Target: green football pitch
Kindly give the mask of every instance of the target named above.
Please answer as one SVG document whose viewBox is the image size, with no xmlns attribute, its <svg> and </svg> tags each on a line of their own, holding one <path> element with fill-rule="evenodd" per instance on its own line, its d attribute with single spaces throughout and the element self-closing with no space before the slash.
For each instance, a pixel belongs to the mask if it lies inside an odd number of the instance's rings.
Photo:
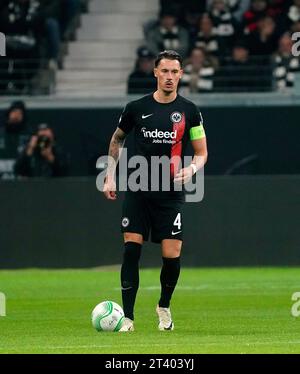
<svg viewBox="0 0 300 374">
<path fill-rule="evenodd" d="M 140 276 L 140 284 L 135 313 L 135 332 L 130 333 L 104 332 L 98 333 L 92 328 L 90 318 L 91 311 L 96 304 L 105 300 L 112 300 L 121 303 L 118 271 L 113 268 L 109 269 L 48 271 L 36 270 L 14 271 L 0 271 L 0 291 L 6 295 L 7 317 L 0 317 L 0 353 L 192 353 L 300 353 L 300 317 L 293 317 L 291 313 L 293 292 L 300 292 L 300 268 L 250 268 L 228 269 L 182 269 L 180 280 L 172 301 L 172 312 L 176 330 L 163 332 L 158 331 L 155 309 L 160 290 L 158 269 L 142 270 Z"/>
</svg>

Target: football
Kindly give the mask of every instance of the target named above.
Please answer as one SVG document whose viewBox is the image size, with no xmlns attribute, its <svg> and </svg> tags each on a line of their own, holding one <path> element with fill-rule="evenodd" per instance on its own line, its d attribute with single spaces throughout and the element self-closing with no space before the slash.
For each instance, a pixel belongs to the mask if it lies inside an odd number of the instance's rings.
<svg viewBox="0 0 300 374">
<path fill-rule="evenodd" d="M 98 331 L 119 331 L 122 325 L 124 318 L 124 313 L 122 307 L 116 303 L 112 301 L 103 301 L 96 306 L 92 312 L 92 323 L 94 328 Z"/>
</svg>

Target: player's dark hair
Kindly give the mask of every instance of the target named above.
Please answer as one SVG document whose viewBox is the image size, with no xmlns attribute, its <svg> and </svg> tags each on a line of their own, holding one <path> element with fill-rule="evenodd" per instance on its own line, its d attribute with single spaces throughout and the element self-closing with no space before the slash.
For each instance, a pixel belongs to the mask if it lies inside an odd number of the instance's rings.
<svg viewBox="0 0 300 374">
<path fill-rule="evenodd" d="M 180 54 L 173 50 L 166 50 L 161 52 L 157 55 L 157 56 L 155 60 L 155 67 L 157 67 L 162 59 L 176 60 L 179 61 L 180 65 L 182 68 L 183 60 Z"/>
</svg>

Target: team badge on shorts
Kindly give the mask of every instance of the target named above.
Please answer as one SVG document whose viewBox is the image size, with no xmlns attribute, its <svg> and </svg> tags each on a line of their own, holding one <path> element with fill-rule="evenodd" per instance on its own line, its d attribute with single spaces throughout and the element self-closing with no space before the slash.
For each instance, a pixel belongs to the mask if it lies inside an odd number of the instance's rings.
<svg viewBox="0 0 300 374">
<path fill-rule="evenodd" d="M 170 117 L 170 118 L 173 123 L 177 123 L 181 122 L 182 118 L 182 114 L 178 112 L 173 112 Z"/>
<path fill-rule="evenodd" d="M 126 217 L 125 216 L 122 220 L 122 225 L 124 228 L 128 226 L 129 224 L 129 219 Z"/>
</svg>

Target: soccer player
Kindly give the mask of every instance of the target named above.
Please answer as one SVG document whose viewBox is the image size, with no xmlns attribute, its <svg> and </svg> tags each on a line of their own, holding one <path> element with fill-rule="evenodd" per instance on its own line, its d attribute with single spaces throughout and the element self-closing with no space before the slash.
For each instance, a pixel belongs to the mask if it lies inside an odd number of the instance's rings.
<svg viewBox="0 0 300 374">
<path fill-rule="evenodd" d="M 170 50 L 159 53 L 155 61 L 154 75 L 157 79 L 157 88 L 155 92 L 127 104 L 121 116 L 118 126 L 111 139 L 109 150 L 109 159 L 103 191 L 107 199 L 116 200 L 115 168 L 126 137 L 130 131 L 134 129 L 134 137 L 135 155 L 140 155 L 149 160 L 154 156 L 168 156 L 170 160 L 170 178 L 173 183 L 181 184 L 188 182 L 197 171 L 203 167 L 207 159 L 207 151 L 206 138 L 202 122 L 202 117 L 195 104 L 179 95 L 177 91 L 179 82 L 183 74 L 181 57 L 177 52 Z M 180 274 L 180 257 L 182 245 L 182 207 L 184 200 L 184 193 L 171 187 L 169 191 L 126 191 L 123 205 L 122 228 L 124 239 L 124 254 L 121 272 L 122 299 L 125 317 L 123 325 L 120 331 L 134 331 L 134 306 L 139 284 L 139 262 L 143 241 L 148 239 L 150 230 L 152 242 L 161 243 L 162 257 L 162 267 L 160 275 L 161 293 L 156 310 L 159 320 L 158 330 L 174 330 L 170 309 L 170 301 Z M 181 163 L 172 162 L 174 156 L 182 157 L 186 145 L 190 140 L 195 154 L 189 167 L 179 169 Z"/>
</svg>

